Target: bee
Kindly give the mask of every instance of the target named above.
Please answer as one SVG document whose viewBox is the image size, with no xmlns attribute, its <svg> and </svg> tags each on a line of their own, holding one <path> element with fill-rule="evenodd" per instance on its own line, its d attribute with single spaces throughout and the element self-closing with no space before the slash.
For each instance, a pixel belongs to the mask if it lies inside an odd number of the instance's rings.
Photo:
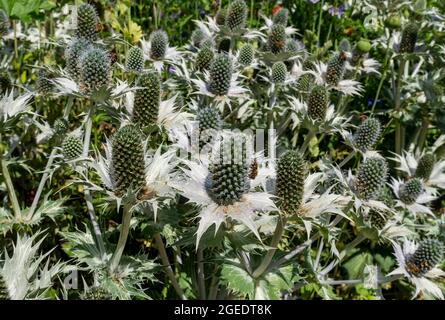
<svg viewBox="0 0 445 320">
<path fill-rule="evenodd" d="M 365 122 L 363 121 L 367 120 L 368 117 L 364 114 L 362 114 L 359 116 L 359 120 L 362 122 Z"/>
<path fill-rule="evenodd" d="M 111 64 L 115 64 L 113 63 L 117 62 L 118 58 L 118 53 L 117 55 L 116 49 L 113 49 L 109 54 L 111 62 Z"/>
<path fill-rule="evenodd" d="M 249 178 L 253 180 L 254 179 L 257 177 L 258 173 L 258 163 L 256 159 L 254 159 L 250 166 L 249 171 Z"/>
<path fill-rule="evenodd" d="M 104 24 L 100 23 L 99 21 L 96 25 L 96 32 L 99 33 L 103 31 L 104 29 Z"/>
</svg>

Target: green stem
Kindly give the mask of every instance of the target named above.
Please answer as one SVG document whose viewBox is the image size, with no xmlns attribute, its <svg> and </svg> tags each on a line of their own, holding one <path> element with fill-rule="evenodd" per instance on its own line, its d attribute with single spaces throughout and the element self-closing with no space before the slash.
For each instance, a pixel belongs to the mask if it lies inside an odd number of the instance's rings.
<svg viewBox="0 0 445 320">
<path fill-rule="evenodd" d="M 341 168 L 346 164 L 355 156 L 356 152 L 355 150 L 351 152 L 350 152 L 348 156 L 339 164 L 339 168 Z"/>
<path fill-rule="evenodd" d="M 324 5 L 324 0 L 322 0 L 320 5 L 319 16 L 318 22 L 317 35 L 317 45 L 319 48 L 320 44 L 321 26 L 322 19 L 322 15 L 323 11 L 322 9 Z"/>
<path fill-rule="evenodd" d="M 8 164 L 6 160 L 2 157 L 1 160 L 1 167 L 2 171 L 5 181 L 9 196 L 12 206 L 16 220 L 20 220 L 21 218 L 21 212 L 19 204 L 17 197 L 8 168 Z"/>
<path fill-rule="evenodd" d="M 401 117 L 400 113 L 401 109 L 401 85 L 403 74 L 405 68 L 406 60 L 402 57 L 399 66 L 398 75 L 396 83 L 395 93 L 395 111 L 397 119 L 396 120 L 396 127 L 395 148 L 395 152 L 399 155 L 401 155 L 403 143 L 403 138 L 401 124 Z"/>
<path fill-rule="evenodd" d="M 267 270 L 270 264 L 277 249 L 277 247 L 281 239 L 283 234 L 284 228 L 286 222 L 286 218 L 279 216 L 278 219 L 276 227 L 270 246 L 271 248 L 269 249 L 261 263 L 255 271 L 254 269 L 253 275 L 252 273 L 253 278 L 257 278 L 264 274 Z"/>
<path fill-rule="evenodd" d="M 385 54 L 383 66 L 384 68 L 379 84 L 377 90 L 373 103 L 371 110 L 371 114 L 373 114 L 378 100 L 380 95 L 381 90 L 383 85 L 384 80 L 385 80 L 388 69 L 388 65 L 390 53 L 389 47 L 391 36 L 391 34 L 388 38 L 386 45 L 386 52 Z"/>
<path fill-rule="evenodd" d="M 187 300 L 187 299 L 177 281 L 174 273 L 172 268 L 171 267 L 167 254 L 163 241 L 159 233 L 157 233 L 154 237 L 155 241 L 157 245 L 158 249 L 163 265 L 166 269 L 167 275 L 169 278 L 175 290 L 179 297 L 183 300 Z"/>
<path fill-rule="evenodd" d="M 424 117 L 422 120 L 422 124 L 418 138 L 416 146 L 416 148 L 419 152 L 420 151 L 422 150 L 425 143 L 428 129 L 429 125 L 429 121 L 428 117 Z"/>
<path fill-rule="evenodd" d="M 305 139 L 302 147 L 301 148 L 301 153 L 306 154 L 306 151 L 308 147 L 310 142 L 314 137 L 316 133 L 313 129 L 310 129 Z"/>
<path fill-rule="evenodd" d="M 124 205 L 123 215 L 120 234 L 117 246 L 113 255 L 110 262 L 110 270 L 115 271 L 118 266 L 122 256 L 127 240 L 130 228 L 131 221 L 132 215 L 132 210 L 131 212 L 132 204 L 128 203 Z"/>
<path fill-rule="evenodd" d="M 14 49 L 15 59 L 18 59 L 18 46 L 17 33 L 17 29 L 16 22 L 14 19 L 12 22 L 13 26 L 14 40 Z"/>
<path fill-rule="evenodd" d="M 204 259 L 203 250 L 202 248 L 198 248 L 197 253 L 197 263 L 198 269 L 197 267 L 198 279 L 198 284 L 200 299 L 205 301 L 206 297 L 205 281 L 204 264 Z"/>
</svg>

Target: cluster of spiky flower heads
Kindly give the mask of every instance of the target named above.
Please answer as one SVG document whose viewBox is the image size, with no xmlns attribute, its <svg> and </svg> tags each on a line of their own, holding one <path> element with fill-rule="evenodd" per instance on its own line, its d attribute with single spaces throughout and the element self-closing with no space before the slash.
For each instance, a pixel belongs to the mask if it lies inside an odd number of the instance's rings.
<svg viewBox="0 0 445 320">
<path fill-rule="evenodd" d="M 114 190 L 115 194 L 120 196 L 125 194 L 130 188 L 133 190 L 138 190 L 145 185 L 145 164 L 143 140 L 142 134 L 138 127 L 134 125 L 126 125 L 118 130 L 114 136 L 112 142 L 112 168 L 111 172 L 114 185 Z"/>
<path fill-rule="evenodd" d="M 415 173 L 415 177 L 425 180 L 427 180 L 430 178 L 435 162 L 435 158 L 434 154 L 430 153 L 426 153 L 419 159 Z"/>
<path fill-rule="evenodd" d="M 10 90 L 12 86 L 11 79 L 7 71 L 5 70 L 0 70 L 0 94 L 2 94 Z"/>
<path fill-rule="evenodd" d="M 308 173 L 307 166 L 301 154 L 297 151 L 289 151 L 280 158 L 277 165 L 276 188 L 275 194 L 279 198 L 278 202 L 278 206 L 283 213 L 290 216 L 297 214 L 303 199 L 304 189 L 304 183 Z"/>
<path fill-rule="evenodd" d="M 209 68 L 214 57 L 214 51 L 211 47 L 207 46 L 203 46 L 198 52 L 196 56 L 196 65 L 197 69 L 202 71 L 205 70 L 209 69 Z"/>
<path fill-rule="evenodd" d="M 166 32 L 162 30 L 156 30 L 151 33 L 150 37 L 150 41 L 151 45 L 149 54 L 151 59 L 156 60 L 162 60 L 164 57 L 167 51 L 168 47 L 168 37 Z"/>
<path fill-rule="evenodd" d="M 284 62 L 278 61 L 280 62 L 275 62 L 272 66 L 272 82 L 277 84 L 284 83 L 285 79 L 286 81 L 287 68 Z"/>
<path fill-rule="evenodd" d="M 217 204 L 223 206 L 231 205 L 240 200 L 243 195 L 249 190 L 249 180 L 248 175 L 249 171 L 249 167 L 246 141 L 244 137 L 223 136 L 219 142 L 216 154 L 212 157 L 212 161 L 209 167 L 209 174 L 206 180 L 205 188 L 210 198 Z"/>
<path fill-rule="evenodd" d="M 80 137 L 74 134 L 71 134 L 66 136 L 62 143 L 62 153 L 65 159 L 68 160 L 72 160 L 78 158 L 82 153 L 83 149 L 83 145 L 82 141 Z"/>
<path fill-rule="evenodd" d="M 406 257 L 406 264 L 405 269 L 411 274 L 415 276 L 421 276 L 427 273 L 431 270 L 443 260 L 444 246 L 442 242 L 436 239 L 432 238 L 426 238 L 420 242 L 418 247 L 412 255 Z"/>
<path fill-rule="evenodd" d="M 199 143 L 201 148 L 207 143 L 208 143 L 212 136 L 218 131 L 222 128 L 223 123 L 220 116 L 218 110 L 212 107 L 206 107 L 199 110 L 197 115 L 197 119 L 199 126 L 200 136 Z"/>
<path fill-rule="evenodd" d="M 334 55 L 329 61 L 327 66 L 326 75 L 326 82 L 328 85 L 337 86 L 338 84 L 342 79 L 344 75 L 345 71 L 345 67 L 347 59 L 347 55 L 345 51 L 340 51 L 340 52 Z"/>
<path fill-rule="evenodd" d="M 387 176 L 388 170 L 387 164 L 384 158 L 378 157 L 370 157 L 365 159 L 365 161 L 360 166 L 354 182 L 354 187 L 357 194 L 359 198 L 366 200 L 376 197 L 381 189 L 385 184 Z"/>
<path fill-rule="evenodd" d="M 102 88 L 107 86 L 109 82 L 111 73 L 111 60 L 109 54 L 105 51 L 99 48 L 92 47 L 85 52 L 80 58 L 78 67 L 80 71 L 80 86 L 82 91 L 89 93 L 96 91 Z"/>
<path fill-rule="evenodd" d="M 408 23 L 404 28 L 402 32 L 402 35 L 399 48 L 399 53 L 410 53 L 414 52 L 415 46 L 417 40 L 418 30 L 418 26 L 414 23 Z"/>
<path fill-rule="evenodd" d="M 230 4 L 228 8 L 227 13 L 225 20 L 225 24 L 228 29 L 233 32 L 244 28 L 246 22 L 248 9 L 246 4 L 244 0 L 235 0 Z"/>
<path fill-rule="evenodd" d="M 79 38 L 83 38 L 91 41 L 95 41 L 97 37 L 97 26 L 99 19 L 96 10 L 92 5 L 86 3 L 81 5 L 77 9 L 77 23 L 76 36 Z"/>
<path fill-rule="evenodd" d="M 286 27 L 288 23 L 289 11 L 288 9 L 284 8 L 280 8 L 273 16 L 272 20 L 274 24 L 280 24 Z"/>
<path fill-rule="evenodd" d="M 270 31 L 268 38 L 268 42 L 267 44 L 269 49 L 272 53 L 277 54 L 283 51 L 284 51 L 286 43 L 286 35 L 285 28 L 283 25 L 279 24 L 274 24 L 276 25 L 273 25 Z"/>
<path fill-rule="evenodd" d="M 226 54 L 218 54 L 211 63 L 210 68 L 210 81 L 208 85 L 208 90 L 213 94 L 218 96 L 222 96 L 227 94 L 229 90 L 232 76 L 232 63 L 229 56 Z"/>
<path fill-rule="evenodd" d="M 136 72 L 140 72 L 143 70 L 144 66 L 144 56 L 143 51 L 141 48 L 137 47 L 134 47 L 130 48 L 127 54 L 126 61 L 126 66 L 127 70 Z"/>
<path fill-rule="evenodd" d="M 238 62 L 242 65 L 247 66 L 252 64 L 254 57 L 254 48 L 248 42 L 241 47 L 239 51 Z"/>
<path fill-rule="evenodd" d="M 54 87 L 54 85 L 52 81 L 51 82 L 52 74 L 49 70 L 43 69 L 39 69 L 36 75 L 36 89 L 39 94 L 46 94 L 51 93 Z"/>
<path fill-rule="evenodd" d="M 380 136 L 381 132 L 381 126 L 379 120 L 372 118 L 367 118 L 358 128 L 353 138 L 354 144 L 357 148 L 363 152 L 365 152 L 372 149 L 377 142 Z"/>
<path fill-rule="evenodd" d="M 7 34 L 10 26 L 10 23 L 7 15 L 4 10 L 0 9 L 0 36 Z"/>
<path fill-rule="evenodd" d="M 326 116 L 329 101 L 329 97 L 328 92 L 325 86 L 321 85 L 316 85 L 311 89 L 308 99 L 308 116 L 312 119 L 318 121 L 324 121 Z"/>
<path fill-rule="evenodd" d="M 422 182 L 419 178 L 413 178 L 408 181 L 402 185 L 400 186 L 399 193 L 399 197 L 402 202 L 408 205 L 413 204 L 424 190 Z"/>
<path fill-rule="evenodd" d="M 82 54 L 92 48 L 92 44 L 89 40 L 82 38 L 73 38 L 69 45 L 67 47 L 64 55 L 66 62 L 66 70 L 71 77 L 72 77 L 74 81 L 78 82 L 80 79 L 80 68 L 79 61 Z"/>
<path fill-rule="evenodd" d="M 135 91 L 133 109 L 133 121 L 143 127 L 150 125 L 155 124 L 158 116 L 161 96 L 161 81 L 158 73 L 154 71 L 150 71 L 139 75 L 139 76 L 136 82 L 136 86 L 141 88 Z"/>
</svg>

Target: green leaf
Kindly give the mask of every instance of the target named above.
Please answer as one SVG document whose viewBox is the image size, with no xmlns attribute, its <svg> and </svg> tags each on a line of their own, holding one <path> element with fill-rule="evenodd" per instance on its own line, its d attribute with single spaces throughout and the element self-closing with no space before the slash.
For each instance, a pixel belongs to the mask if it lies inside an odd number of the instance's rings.
<svg viewBox="0 0 445 320">
<path fill-rule="evenodd" d="M 346 262 L 343 266 L 346 270 L 348 274 L 348 279 L 354 279 L 361 278 L 363 275 L 363 271 L 366 265 L 368 265 L 372 264 L 372 255 L 368 253 L 362 253 L 354 256 Z"/>
<path fill-rule="evenodd" d="M 275 300 L 279 299 L 279 293 L 284 290 L 288 291 L 292 289 L 294 281 L 293 280 L 294 273 L 293 272 L 293 265 L 288 266 L 284 267 L 275 272 L 271 272 L 267 273 L 264 279 L 260 280 L 256 291 L 257 294 L 260 293 L 267 295 L 264 298 L 271 300 Z M 258 290 L 259 286 L 261 290 Z"/>
<path fill-rule="evenodd" d="M 255 285 L 254 284 L 254 279 L 243 269 L 239 265 L 232 264 L 237 262 L 223 264 L 221 272 L 221 279 L 223 283 L 225 283 L 228 288 L 234 292 L 239 294 L 245 297 L 253 298 Z"/>
</svg>

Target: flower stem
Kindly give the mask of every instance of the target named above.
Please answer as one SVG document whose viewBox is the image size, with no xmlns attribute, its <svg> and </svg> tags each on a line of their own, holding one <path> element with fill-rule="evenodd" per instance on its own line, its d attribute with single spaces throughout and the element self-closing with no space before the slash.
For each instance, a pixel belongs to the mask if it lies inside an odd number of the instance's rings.
<svg viewBox="0 0 445 320">
<path fill-rule="evenodd" d="M 263 259 L 261 263 L 255 271 L 254 269 L 253 275 L 252 273 L 253 278 L 257 278 L 264 274 L 267 270 L 277 249 L 277 245 L 278 245 L 281 239 L 283 234 L 284 228 L 286 222 L 286 218 L 279 216 L 278 219 L 277 223 L 270 246 L 271 247 L 266 254 L 265 258 Z"/>
<path fill-rule="evenodd" d="M 1 160 L 1 165 L 2 173 L 4 177 L 9 196 L 12 206 L 13 212 L 14 210 L 14 215 L 17 220 L 21 219 L 21 211 L 17 197 L 8 168 L 8 164 L 6 160 L 2 157 Z"/>
<path fill-rule="evenodd" d="M 131 212 L 132 204 L 127 202 L 124 206 L 122 222 L 120 234 L 117 246 L 113 255 L 110 262 L 110 270 L 115 271 L 118 266 L 122 256 L 127 240 L 130 228 L 131 219 L 132 215 L 132 210 Z"/>
<path fill-rule="evenodd" d="M 419 152 L 420 151 L 422 150 L 426 140 L 426 137 L 429 125 L 429 121 L 428 117 L 424 117 L 422 120 L 422 124 L 418 138 L 416 146 L 416 148 Z"/>
<path fill-rule="evenodd" d="M 389 35 L 386 46 L 386 51 L 384 59 L 383 67 L 384 67 L 383 71 L 377 90 L 373 103 L 371 110 L 371 114 L 373 114 L 378 100 L 380 95 L 381 90 L 383 85 L 384 80 L 385 80 L 388 69 L 388 65 L 390 52 L 389 47 L 391 36 L 392 35 Z"/>
<path fill-rule="evenodd" d="M 166 251 L 163 241 L 159 233 L 157 233 L 154 237 L 155 241 L 157 245 L 158 249 L 163 265 L 166 269 L 167 275 L 169 278 L 175 290 L 179 297 L 183 300 L 187 300 L 187 299 L 177 281 L 174 273 L 171 267 Z"/>
<path fill-rule="evenodd" d="M 396 123 L 396 127 L 395 148 L 395 152 L 400 156 L 403 146 L 403 142 L 404 138 L 402 134 L 401 121 L 401 117 L 400 113 L 401 109 L 401 83 L 406 63 L 406 60 L 403 58 L 401 58 L 399 66 L 398 75 L 396 83 L 395 92 L 395 103 Z"/>
<path fill-rule="evenodd" d="M 350 152 L 348 156 L 344 159 L 343 160 L 339 165 L 339 168 L 341 168 L 346 164 L 355 156 L 356 152 L 355 150 L 351 152 Z"/>
<path fill-rule="evenodd" d="M 302 147 L 301 148 L 301 153 L 306 154 L 306 151 L 308 147 L 310 142 L 314 137 L 316 133 L 313 129 L 310 129 L 305 139 Z"/>
<path fill-rule="evenodd" d="M 199 295 L 201 300 L 205 300 L 206 298 L 205 279 L 204 266 L 204 262 L 203 250 L 202 248 L 198 248 L 197 253 L 197 264 L 198 268 L 197 269 L 198 277 L 198 281 Z"/>
<path fill-rule="evenodd" d="M 318 21 L 317 36 L 317 47 L 319 47 L 320 43 L 321 27 L 322 21 L 322 17 L 323 9 L 322 9 L 324 5 L 324 0 L 322 0 L 320 6 L 319 17 Z"/>
</svg>

